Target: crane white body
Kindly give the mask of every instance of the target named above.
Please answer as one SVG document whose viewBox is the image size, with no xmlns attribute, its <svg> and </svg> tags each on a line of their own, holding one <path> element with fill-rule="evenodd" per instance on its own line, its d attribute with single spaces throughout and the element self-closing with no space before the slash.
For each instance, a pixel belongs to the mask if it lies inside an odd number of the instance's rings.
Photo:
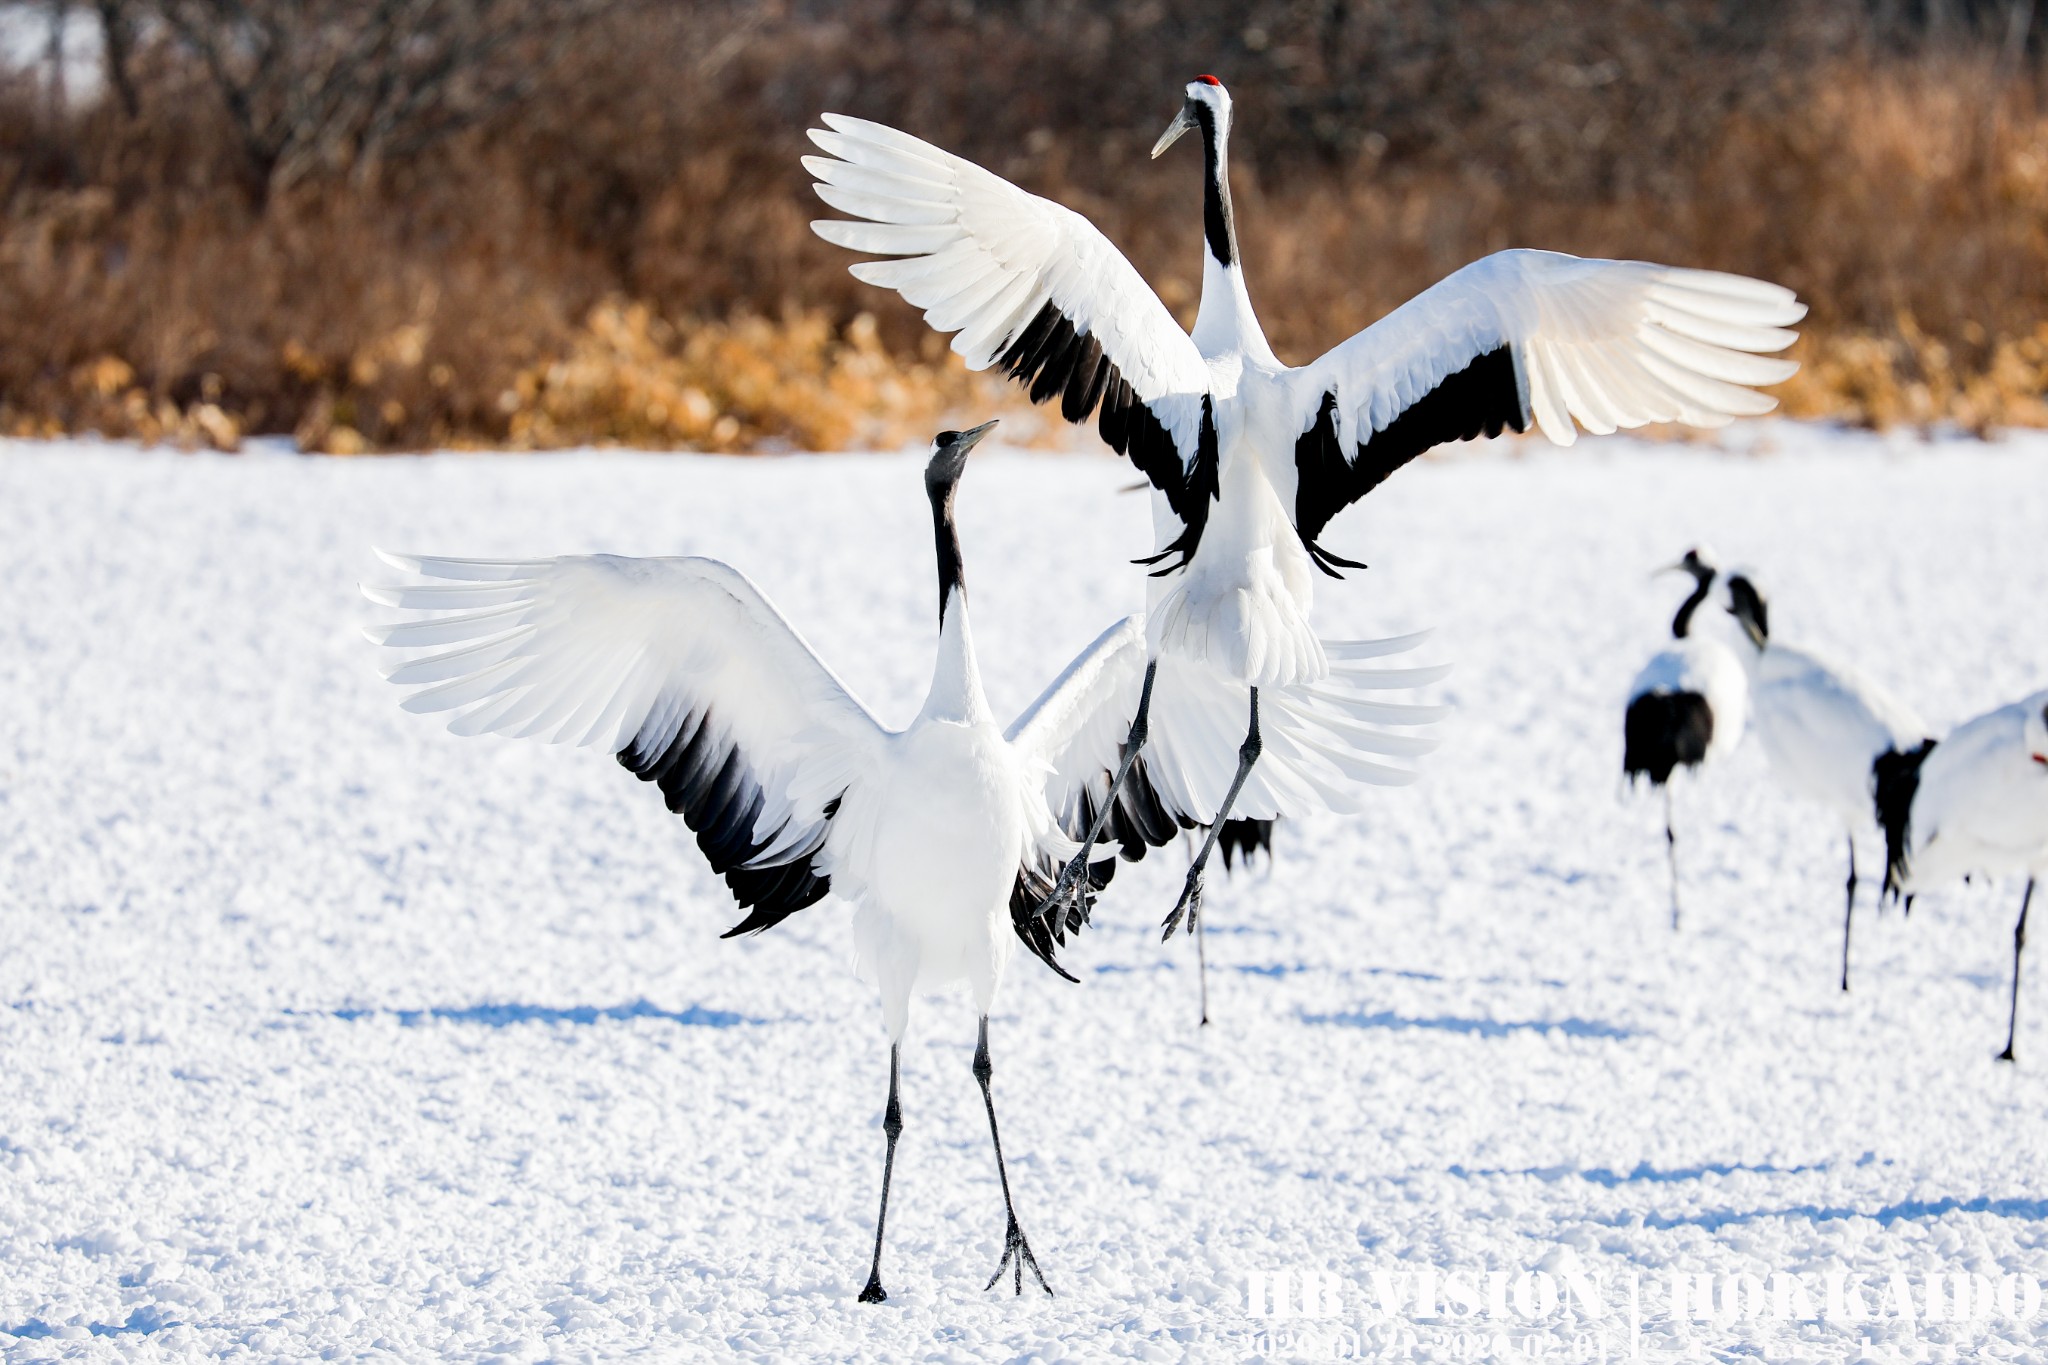
<svg viewBox="0 0 2048 1365">
<path fill-rule="evenodd" d="M 1944 737 L 1922 765 L 1909 819 L 1908 855 L 1903 887 L 1913 894 L 1970 874 L 2048 876 L 2048 714 L 2048 689 L 1975 717 Z"/>
<path fill-rule="evenodd" d="M 1697 695 L 1704 700 L 1713 714 L 1713 726 L 1702 764 L 1718 762 L 1738 748 L 1747 726 L 1749 683 L 1737 655 L 1725 642 L 1703 635 L 1691 635 L 1660 650 L 1637 672 L 1628 689 L 1628 701 L 1650 694 Z"/>
<path fill-rule="evenodd" d="M 1738 653 L 1748 674 L 1751 722 L 1776 778 L 1792 792 L 1824 805 L 1842 821 L 1850 862 L 1845 892 L 1841 988 L 1848 990 L 1849 945 L 1858 877 L 1854 850 L 1858 831 L 1882 825 L 1878 767 L 1880 760 L 1917 750 L 1930 737 L 1927 727 L 1904 701 L 1857 670 L 1771 637 L 1765 600 L 1749 575 L 1730 575 L 1727 609 L 1743 627 L 1751 646 Z"/>
<path fill-rule="evenodd" d="M 1868 828 L 1874 818 L 1873 766 L 1880 754 L 1912 748 L 1929 734 L 1927 727 L 1903 700 L 1856 669 L 1808 650 L 1772 641 L 1748 658 L 1752 724 L 1776 777 L 1790 790 L 1833 811 L 1851 833 Z"/>
<path fill-rule="evenodd" d="M 2030 904 L 2038 880 L 2048 875 L 2048 688 L 1965 722 L 1922 758 L 1903 831 L 1890 831 L 1892 860 L 1900 888 L 1909 896 L 1975 872 L 1993 876 L 2021 873 L 2027 880 L 2014 930 L 2008 1037 L 1998 1059 L 2014 1062 L 2022 962 Z"/>
</svg>

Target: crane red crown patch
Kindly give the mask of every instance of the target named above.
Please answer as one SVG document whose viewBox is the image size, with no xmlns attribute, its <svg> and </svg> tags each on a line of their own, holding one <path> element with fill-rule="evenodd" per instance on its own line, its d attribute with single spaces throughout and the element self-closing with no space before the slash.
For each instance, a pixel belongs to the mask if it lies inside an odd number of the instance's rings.
<svg viewBox="0 0 2048 1365">
<path fill-rule="evenodd" d="M 1197 76 L 1196 80 L 1200 82 L 1213 86 L 1220 86 L 1221 82 L 1215 77 L 1209 74 L 1202 74 Z"/>
</svg>

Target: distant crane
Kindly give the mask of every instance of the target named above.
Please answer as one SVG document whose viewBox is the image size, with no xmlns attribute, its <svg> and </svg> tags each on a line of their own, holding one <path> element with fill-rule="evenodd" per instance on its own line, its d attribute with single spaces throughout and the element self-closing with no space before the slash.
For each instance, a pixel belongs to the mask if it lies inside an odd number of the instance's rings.
<svg viewBox="0 0 2048 1365">
<path fill-rule="evenodd" d="M 852 250 L 897 258 L 853 265 L 857 278 L 902 294 L 975 370 L 997 367 L 1077 424 L 1094 416 L 1104 442 L 1129 458 L 1154 486 L 1159 586 L 1148 609 L 1150 659 L 1189 659 L 1231 679 L 1248 703 L 1233 781 L 1201 815 L 1210 828 L 1165 925 L 1168 934 L 1199 910 L 1205 864 L 1264 746 L 1260 702 L 1276 687 L 1321 684 L 1330 664 L 1308 621 L 1315 572 L 1363 567 L 1318 543 L 1330 520 L 1419 454 L 1441 443 L 1535 426 L 1560 445 L 1575 440 L 1574 419 L 1599 434 L 1662 420 L 1711 427 L 1776 405 L 1747 386 L 1782 382 L 1797 366 L 1754 353 L 1781 351 L 1805 309 L 1788 289 L 1731 275 L 1515 249 L 1468 265 L 1308 366 L 1288 367 L 1275 356 L 1253 311 L 1241 267 L 1227 169 L 1232 100 L 1213 75 L 1189 82 L 1179 112 L 1153 148 L 1155 158 L 1187 131 L 1199 130 L 1204 148 L 1204 285 L 1193 333 L 1184 332 L 1131 265 L 1087 219 L 905 132 L 832 113 L 809 136 L 825 155 L 804 158 L 822 200 L 852 219 L 813 223 L 819 236 Z M 1064 868 L 1044 911 L 1086 894 L 1085 853 Z M 1142 703 L 1124 747 L 1126 765 L 1144 748 L 1148 732 Z"/>
<path fill-rule="evenodd" d="M 2048 689 L 1970 720 L 1937 744 L 1930 740 L 1897 778 L 1891 819 L 1887 820 L 1887 886 L 1906 895 L 1973 873 L 2024 873 L 2028 877 L 2014 931 L 2008 1038 L 1999 1060 L 2015 1061 L 2016 1020 L 2028 911 L 2037 879 L 2048 874 Z"/>
<path fill-rule="evenodd" d="M 1695 612 L 1708 598 L 1718 570 L 1697 547 L 1665 570 L 1685 572 L 1694 579 L 1694 589 L 1681 605 L 1671 625 L 1673 643 L 1653 656 L 1632 682 L 1624 715 L 1624 773 L 1631 784 L 1643 777 L 1663 793 L 1668 862 L 1670 867 L 1672 928 L 1680 927 L 1680 899 L 1669 781 L 1676 768 L 1694 769 L 1735 749 L 1744 731 L 1748 686 L 1740 662 L 1726 645 L 1709 635 L 1692 633 Z"/>
<path fill-rule="evenodd" d="M 1779 780 L 1797 794 L 1822 803 L 1843 820 L 1849 855 L 1844 917 L 1841 990 L 1848 991 L 1851 930 L 1858 877 L 1855 858 L 1855 832 L 1874 820 L 1882 827 L 1878 786 L 1879 772 L 1928 743 L 1929 729 L 1903 701 L 1854 670 L 1770 638 L 1767 600 L 1747 573 L 1729 576 L 1727 610 L 1737 619 L 1753 648 L 1740 653 L 1749 680 L 1751 723 Z"/>
</svg>

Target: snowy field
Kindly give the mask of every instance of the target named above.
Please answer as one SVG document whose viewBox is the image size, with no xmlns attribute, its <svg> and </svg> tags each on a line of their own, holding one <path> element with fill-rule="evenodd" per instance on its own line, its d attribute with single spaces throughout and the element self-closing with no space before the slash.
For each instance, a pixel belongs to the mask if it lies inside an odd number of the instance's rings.
<svg viewBox="0 0 2048 1365">
<path fill-rule="evenodd" d="M 11 1361 L 219 1356 L 249 1359 L 1320 1359 L 1353 1345 L 1390 1359 L 2048 1359 L 2048 1314 L 1930 1320 L 1920 1293 L 1929 1272 L 2048 1278 L 2048 958 L 2023 1001 L 2018 1067 L 1998 1065 L 2017 884 L 1975 885 L 1860 920 L 1853 995 L 1835 990 L 1843 856 L 1831 819 L 1776 792 L 1754 745 L 1678 796 L 1689 920 L 1669 929 L 1659 807 L 1619 790 L 1621 696 L 1686 586 L 1647 574 L 1699 539 L 1759 572 L 1777 635 L 1829 649 L 1891 682 L 1940 728 L 2048 682 L 2048 442 L 1919 444 L 1768 424 L 1741 433 L 1742 454 L 1598 439 L 1565 454 L 1505 447 L 1412 467 L 1339 522 L 1329 545 L 1374 567 L 1318 592 L 1326 635 L 1383 634 L 1434 623 L 1455 714 L 1420 786 L 1376 793 L 1367 817 L 1283 826 L 1274 868 L 1213 885 L 1208 942 L 1215 1025 L 1197 1030 L 1193 943 L 1159 944 L 1181 857 L 1126 870 L 1067 959 L 1079 987 L 1018 956 L 993 1021 L 995 1084 L 1021 1217 L 1058 1298 L 983 1293 L 1004 1229 L 962 996 L 921 1005 L 905 1050 L 904 1123 L 881 1308 L 856 1304 L 872 1239 L 888 1060 L 873 993 L 851 974 L 848 914 L 829 901 L 757 940 L 719 942 L 736 913 L 661 803 L 602 755 L 448 735 L 378 679 L 356 582 L 381 577 L 369 546 L 455 554 L 712 553 L 749 572 L 886 721 L 916 711 L 934 643 L 929 518 L 914 457 L 730 460 L 616 454 L 344 461 L 0 445 L 0 1355 Z M 959 509 L 983 667 L 998 711 L 1017 710 L 1104 624 L 1139 603 L 1149 520 L 1117 461 L 994 453 L 970 463 Z M 1607 1317 L 1381 1314 L 1373 1272 L 1582 1272 L 1602 1284 Z M 1837 1277 L 1868 1320 L 1674 1319 L 1672 1272 Z M 1282 1271 L 1337 1275 L 1337 1317 L 1253 1317 L 1246 1290 Z M 1910 1276 L 1913 1318 L 1879 1292 Z"/>
</svg>

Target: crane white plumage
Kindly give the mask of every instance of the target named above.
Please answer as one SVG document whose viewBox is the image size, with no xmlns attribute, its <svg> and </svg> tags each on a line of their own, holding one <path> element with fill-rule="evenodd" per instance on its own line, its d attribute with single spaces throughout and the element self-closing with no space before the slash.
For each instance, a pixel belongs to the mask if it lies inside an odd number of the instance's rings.
<svg viewBox="0 0 2048 1365">
<path fill-rule="evenodd" d="M 1704 630 L 1695 631 L 1697 609 L 1707 600 L 1718 572 L 1709 553 L 1696 546 L 1662 572 L 1685 572 L 1694 579 L 1694 588 L 1681 605 L 1671 624 L 1672 642 L 1649 660 L 1630 685 L 1624 716 L 1624 773 L 1631 784 L 1643 777 L 1663 793 L 1673 928 L 1680 927 L 1680 903 L 1670 780 L 1677 769 L 1693 770 L 1736 749 L 1745 728 L 1748 684 L 1739 661 L 1727 645 Z"/>
<path fill-rule="evenodd" d="M 1898 784 L 1891 818 L 1886 821 L 1889 885 L 1907 897 L 1973 873 L 1990 876 L 2025 874 L 2027 880 L 2014 933 L 2008 1037 L 1998 1059 L 2015 1060 L 2016 1021 L 2028 912 L 2037 879 L 2048 875 L 2048 689 L 1970 719 L 1939 742 L 1925 746 Z"/>
<path fill-rule="evenodd" d="M 373 642 L 409 653 L 386 677 L 414 690 L 402 704 L 414 712 L 453 712 L 449 729 L 598 747 L 660 790 L 747 915 L 727 935 L 764 930 L 833 892 L 855 906 L 855 940 L 864 968 L 878 985 L 891 1054 L 883 1192 L 870 1277 L 860 1298 L 882 1301 L 879 1265 L 900 1115 L 899 1055 L 915 990 L 966 980 L 980 1017 L 974 1069 L 987 1109 L 1007 1214 L 1004 1251 L 990 1288 L 1013 1266 L 1020 1294 L 1026 1269 L 1046 1286 L 1014 1213 L 989 1082 L 988 1013 L 1017 938 L 1062 976 L 1054 950 L 1086 920 L 1085 906 L 1052 921 L 1035 910 L 1100 808 L 1125 858 L 1171 840 L 1221 793 L 1210 737 L 1234 725 L 1235 692 L 1210 686 L 1199 670 L 1172 670 L 1156 678 L 1159 738 L 1138 779 L 1110 800 L 1118 744 L 1149 682 L 1142 615 L 1106 630 L 1007 731 L 998 727 L 984 694 L 970 631 L 953 499 L 967 457 L 992 424 L 938 436 L 927 469 L 940 583 L 940 639 L 927 699 L 907 729 L 885 729 L 747 577 L 716 560 L 589 555 L 527 561 L 384 556 L 415 580 L 363 589 L 373 601 L 420 615 L 368 631 Z M 1284 690 L 1273 699 L 1274 757 L 1246 801 L 1270 816 L 1353 806 L 1356 784 L 1412 781 L 1412 771 L 1359 755 L 1409 756 L 1427 745 L 1412 729 L 1441 714 L 1375 696 L 1435 674 L 1370 666 L 1369 659 L 1408 648 L 1414 639 L 1330 645 L 1341 665 L 1324 683 Z M 1115 868 L 1112 855 L 1090 870 L 1098 889 Z"/>
<path fill-rule="evenodd" d="M 1276 358 L 1252 309 L 1238 254 L 1226 164 L 1232 102 L 1220 83 L 1206 75 L 1188 84 L 1180 111 L 1152 151 L 1155 157 L 1187 130 L 1200 129 L 1205 149 L 1204 279 L 1195 327 L 1184 332 L 1127 259 L 1084 217 L 909 134 L 872 122 L 829 113 L 809 137 L 825 155 L 805 157 L 821 199 L 850 218 L 812 224 L 828 242 L 890 259 L 853 265 L 857 278 L 900 293 L 975 370 L 998 367 L 1076 424 L 1095 417 L 1100 434 L 1154 485 L 1161 587 L 1149 609 L 1150 655 L 1204 661 L 1250 692 L 1250 720 L 1237 756 L 1241 769 L 1259 761 L 1259 690 L 1319 680 L 1329 665 L 1309 624 L 1314 574 L 1358 566 L 1319 544 L 1329 521 L 1414 457 L 1443 442 L 1535 428 L 1557 444 L 1571 444 L 1578 424 L 1598 434 L 1665 420 L 1711 427 L 1776 405 L 1751 387 L 1783 381 L 1797 366 L 1765 354 L 1789 346 L 1804 308 L 1787 289 L 1734 275 L 1524 250 L 1502 251 L 1465 267 L 1313 362 L 1293 368 Z M 1198 909 L 1206 841 L 1167 926 Z M 1060 889 L 1082 895 L 1078 859 L 1063 871 Z M 1126 747 L 1134 755 L 1146 739 L 1141 716 Z"/>
<path fill-rule="evenodd" d="M 1884 822 L 1880 811 L 1888 798 L 1879 783 L 1901 758 L 1926 745 L 1930 730 L 1902 699 L 1853 668 L 1770 636 L 1767 601 L 1748 572 L 1730 574 L 1726 609 L 1741 626 L 1752 648 L 1737 651 L 1748 676 L 1750 723 L 1778 780 L 1793 792 L 1831 809 L 1843 821 L 1849 864 L 1845 895 L 1841 988 L 1848 991 L 1850 943 L 1858 875 L 1855 854 L 1856 832 Z"/>
</svg>

